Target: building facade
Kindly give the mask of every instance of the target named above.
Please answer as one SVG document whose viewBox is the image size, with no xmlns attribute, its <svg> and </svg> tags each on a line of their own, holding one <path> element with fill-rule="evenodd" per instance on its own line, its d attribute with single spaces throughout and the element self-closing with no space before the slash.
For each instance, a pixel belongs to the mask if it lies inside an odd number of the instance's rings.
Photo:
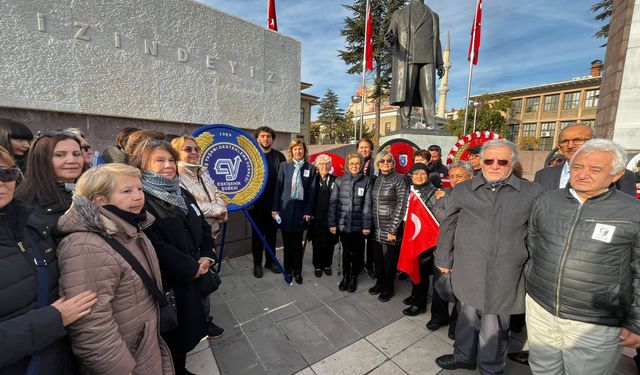
<svg viewBox="0 0 640 375">
<path fill-rule="evenodd" d="M 303 139 L 308 143 L 310 142 L 311 112 L 311 107 L 320 104 L 319 97 L 315 96 L 302 92 L 306 89 L 312 86 L 312 84 L 304 82 L 300 82 L 300 130 L 298 134 L 292 134 L 292 138 L 295 137 L 299 137 Z"/>
</svg>

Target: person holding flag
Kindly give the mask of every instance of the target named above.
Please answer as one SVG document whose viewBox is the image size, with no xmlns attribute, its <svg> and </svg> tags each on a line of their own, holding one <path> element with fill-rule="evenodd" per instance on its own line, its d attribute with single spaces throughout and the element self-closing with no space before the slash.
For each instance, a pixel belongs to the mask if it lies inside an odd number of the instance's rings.
<svg viewBox="0 0 640 375">
<path fill-rule="evenodd" d="M 439 225 L 431 213 L 436 202 L 436 187 L 429 181 L 428 166 L 423 163 L 415 163 L 411 169 L 411 181 L 404 235 L 401 246 L 398 264 L 398 269 L 408 274 L 413 283 L 411 295 L 403 300 L 404 305 L 411 305 L 402 311 L 404 315 L 413 316 L 426 312 L 427 300 L 429 285 L 429 277 L 433 272 L 433 256 L 434 248 L 439 232 Z M 446 310 L 448 305 L 444 304 Z"/>
</svg>

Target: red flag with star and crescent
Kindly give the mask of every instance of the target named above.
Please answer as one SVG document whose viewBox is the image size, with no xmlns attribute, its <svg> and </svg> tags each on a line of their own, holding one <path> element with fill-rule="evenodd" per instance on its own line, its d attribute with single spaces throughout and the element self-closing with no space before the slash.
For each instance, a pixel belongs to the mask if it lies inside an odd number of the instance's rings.
<svg viewBox="0 0 640 375">
<path fill-rule="evenodd" d="M 439 233 L 439 224 L 435 218 L 413 189 L 411 189 L 409 197 L 405 227 L 401 247 L 397 269 L 408 274 L 414 284 L 420 283 L 419 256 L 420 254 L 436 245 Z"/>
<path fill-rule="evenodd" d="M 370 3 L 368 0 L 366 9 L 367 13 L 366 17 L 365 36 L 365 64 L 366 70 L 370 71 L 373 70 L 373 38 L 372 27 L 371 8 Z"/>
<path fill-rule="evenodd" d="M 482 14 L 482 0 L 478 0 L 477 5 L 476 11 L 471 31 L 471 37 L 468 56 L 468 61 L 472 62 L 476 66 L 478 62 L 478 56 L 480 45 L 481 36 Z"/>
<path fill-rule="evenodd" d="M 269 0 L 268 7 L 268 27 L 269 29 L 274 31 L 278 31 L 277 24 L 276 11 L 275 4 L 275 0 Z"/>
</svg>

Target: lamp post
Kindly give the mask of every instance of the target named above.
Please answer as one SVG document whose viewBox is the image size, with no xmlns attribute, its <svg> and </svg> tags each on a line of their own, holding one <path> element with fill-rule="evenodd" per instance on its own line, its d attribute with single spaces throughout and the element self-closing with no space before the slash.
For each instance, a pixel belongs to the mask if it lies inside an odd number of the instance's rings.
<svg viewBox="0 0 640 375">
<path fill-rule="evenodd" d="M 473 106 L 474 110 L 473 130 L 474 133 L 476 131 L 476 127 L 477 113 L 478 108 L 482 106 L 482 103 L 480 102 L 474 101 L 470 104 Z"/>
<path fill-rule="evenodd" d="M 358 95 L 355 95 L 351 97 L 351 99 L 352 103 L 356 104 L 361 103 L 362 99 L 362 96 Z M 355 124 L 354 127 L 354 141 L 356 141 L 357 143 L 358 139 L 357 132 L 358 128 L 357 124 Z M 362 126 L 362 114 L 361 112 L 360 119 L 360 129 Z"/>
</svg>

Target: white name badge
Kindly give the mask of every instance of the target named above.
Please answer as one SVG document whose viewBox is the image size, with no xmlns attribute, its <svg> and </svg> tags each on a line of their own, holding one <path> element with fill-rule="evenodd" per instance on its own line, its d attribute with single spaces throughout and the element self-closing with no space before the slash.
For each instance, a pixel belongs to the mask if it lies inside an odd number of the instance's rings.
<svg viewBox="0 0 640 375">
<path fill-rule="evenodd" d="M 310 175 L 310 170 L 304 170 L 303 175 L 305 177 L 309 177 Z"/>
<path fill-rule="evenodd" d="M 197 216 L 201 216 L 201 213 L 199 209 L 196 205 L 192 203 L 191 206 L 197 215 Z"/>
<path fill-rule="evenodd" d="M 610 243 L 616 228 L 615 226 L 602 224 L 601 223 L 597 223 L 591 238 L 595 240 L 601 241 L 603 242 Z"/>
<path fill-rule="evenodd" d="M 363 196 L 364 194 L 364 188 L 358 188 L 358 196 Z"/>
</svg>

